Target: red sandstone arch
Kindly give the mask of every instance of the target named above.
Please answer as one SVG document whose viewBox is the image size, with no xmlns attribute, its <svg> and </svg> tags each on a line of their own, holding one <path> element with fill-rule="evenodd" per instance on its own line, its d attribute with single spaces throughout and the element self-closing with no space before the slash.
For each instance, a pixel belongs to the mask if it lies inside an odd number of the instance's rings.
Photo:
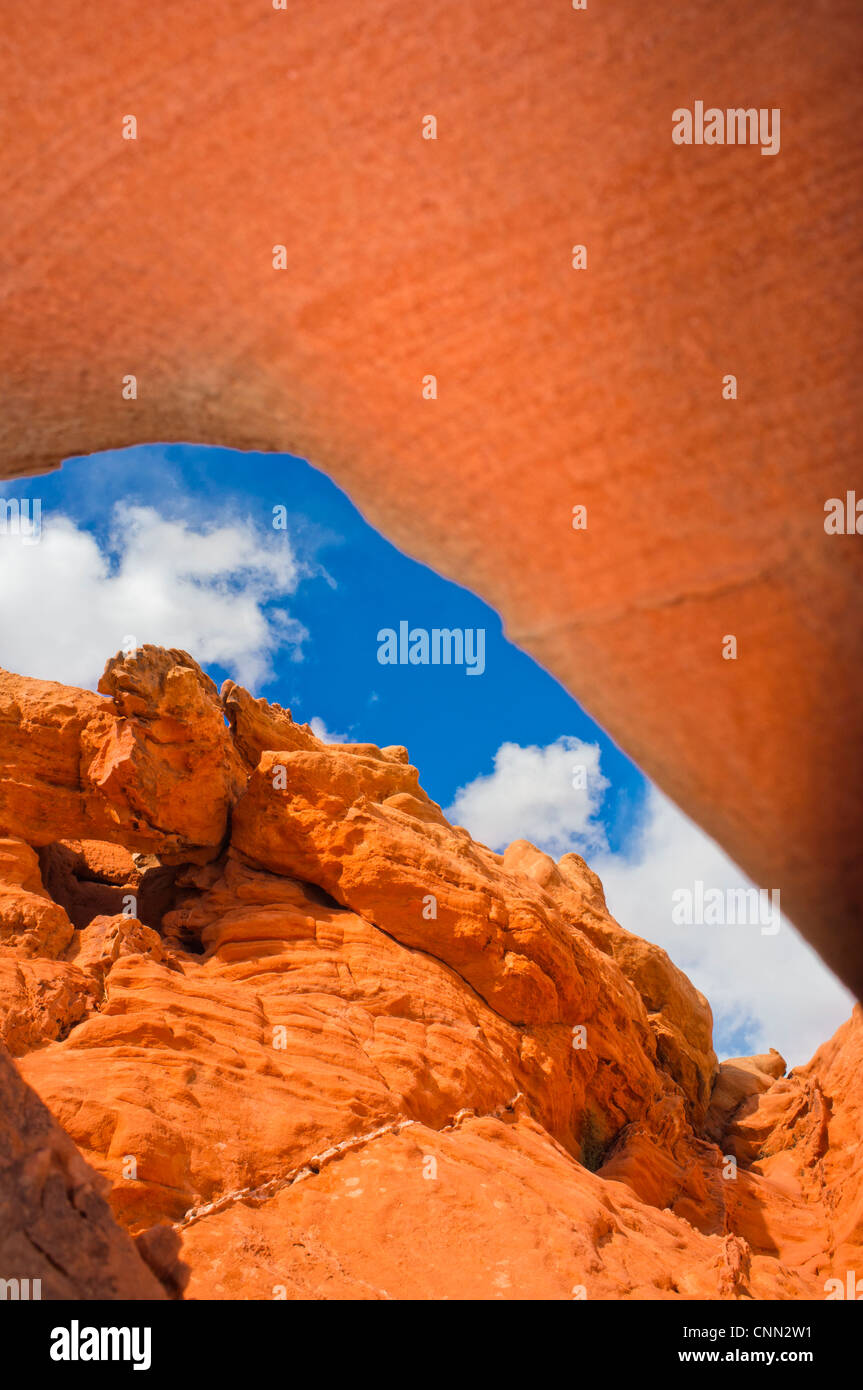
<svg viewBox="0 0 863 1390">
<path fill-rule="evenodd" d="M 328 470 L 396 543 L 482 594 L 504 614 L 509 633 L 557 674 L 639 763 L 762 884 L 781 887 L 784 906 L 835 971 L 861 992 L 861 538 L 824 535 L 823 502 L 859 485 L 861 406 L 854 393 L 859 304 L 861 10 L 855 1 L 622 4 L 573 11 L 567 0 L 363 0 L 359 5 L 234 0 L 125 6 L 94 0 L 86 6 L 7 7 L 0 20 L 6 60 L 3 197 L 0 473 L 10 476 L 53 468 L 67 455 L 149 440 L 178 439 L 301 453 Z M 782 151 L 672 146 L 671 111 L 696 100 L 782 109 Z M 588 246 L 588 271 L 570 268 L 572 244 Z M 588 505 L 588 531 L 571 530 L 571 507 Z M 719 657 L 724 634 L 738 636 L 738 662 Z M 739 400 L 721 400 L 721 378 L 737 375 Z M 440 398 L 423 401 L 420 381 L 435 373 Z M 437 115 L 438 140 L 421 139 L 423 115 Z M 138 141 L 120 139 L 125 114 L 137 116 Z M 138 376 L 138 401 L 122 400 L 125 374 Z M 272 246 L 286 245 L 288 270 L 272 270 Z"/>
</svg>

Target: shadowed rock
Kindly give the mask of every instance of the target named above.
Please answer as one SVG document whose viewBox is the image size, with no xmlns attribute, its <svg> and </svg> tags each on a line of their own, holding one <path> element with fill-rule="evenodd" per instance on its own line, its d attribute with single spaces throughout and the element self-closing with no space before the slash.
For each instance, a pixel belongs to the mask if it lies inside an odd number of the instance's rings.
<svg viewBox="0 0 863 1390">
<path fill-rule="evenodd" d="M 110 1186 L 91 1169 L 30 1088 L 23 1083 L 4 1048 L 0 1047 L 0 1281 L 40 1280 L 42 1299 L 164 1299 L 166 1290 L 137 1253 L 127 1233 L 117 1225 L 103 1194 Z"/>
</svg>

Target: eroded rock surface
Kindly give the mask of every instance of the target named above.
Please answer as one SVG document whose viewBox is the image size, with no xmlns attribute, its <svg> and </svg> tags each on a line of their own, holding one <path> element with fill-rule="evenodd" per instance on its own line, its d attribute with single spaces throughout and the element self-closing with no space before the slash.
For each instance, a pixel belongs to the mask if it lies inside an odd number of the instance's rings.
<svg viewBox="0 0 863 1390">
<path fill-rule="evenodd" d="M 523 840 L 497 855 L 448 822 L 424 791 L 404 748 L 324 744 L 289 715 L 227 682 L 220 699 L 188 654 L 150 648 L 109 664 L 105 698 L 9 676 L 3 682 L 29 720 L 26 748 L 9 720 L 0 725 L 6 838 L 0 845 L 0 992 L 6 1041 L 23 1076 L 107 1186 L 111 1207 L 170 1296 L 348 1298 L 784 1298 L 824 1297 L 824 1285 L 863 1257 L 860 1159 L 863 1016 L 859 1010 L 809 1064 L 788 1076 L 778 1054 L 717 1064 L 709 1005 L 662 951 L 630 934 L 608 914 L 599 880 L 576 854 L 556 862 Z M 34 815 L 41 743 L 54 748 L 62 728 L 64 800 L 44 817 Z"/>
<path fill-rule="evenodd" d="M 129 851 L 154 852 L 165 858 L 213 858 L 226 835 L 228 811 L 235 793 L 239 771 L 214 684 L 185 653 L 145 647 L 145 662 L 119 655 L 108 663 L 98 686 L 103 696 L 0 671 L 0 833 L 21 838 L 36 848 L 67 839 L 103 840 L 122 845 Z"/>
<path fill-rule="evenodd" d="M 783 908 L 859 998 L 863 994 L 861 808 L 855 769 L 863 765 L 863 550 L 858 536 L 825 534 L 825 501 L 860 489 L 859 228 L 863 86 L 858 80 L 863 13 L 858 0 L 788 6 L 786 0 L 739 0 L 678 6 L 660 32 L 639 0 L 575 11 L 567 1 L 379 0 L 275 9 L 265 0 L 209 0 L 204 37 L 197 5 L 118 7 L 115 0 L 78 5 L 2 6 L 0 25 L 6 68 L 2 229 L 4 331 L 0 343 L 0 477 L 57 468 L 64 457 L 168 439 L 294 453 L 327 470 L 378 528 L 404 550 L 484 597 L 503 615 L 509 635 L 558 676 L 639 765 L 764 888 L 781 888 Z M 671 113 L 695 101 L 781 111 L 781 151 L 673 144 Z M 738 660 L 721 659 L 725 634 L 737 637 Z M 572 530 L 573 506 L 587 508 L 587 528 Z M 437 119 L 437 139 L 422 138 L 426 112 Z M 123 139 L 125 112 L 137 119 L 136 140 Z M 586 247 L 587 269 L 573 269 L 573 246 Z M 137 399 L 126 400 L 125 373 L 137 375 Z M 737 399 L 723 398 L 726 373 L 735 376 Z M 437 379 L 437 400 L 422 394 L 429 373 Z"/>
</svg>

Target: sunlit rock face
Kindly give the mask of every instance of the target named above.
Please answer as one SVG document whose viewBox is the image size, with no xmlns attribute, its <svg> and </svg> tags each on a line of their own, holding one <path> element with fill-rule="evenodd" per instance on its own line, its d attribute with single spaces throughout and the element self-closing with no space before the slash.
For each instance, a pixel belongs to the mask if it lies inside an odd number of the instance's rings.
<svg viewBox="0 0 863 1390">
<path fill-rule="evenodd" d="M 393 542 L 489 599 L 512 635 L 553 671 L 643 768 L 766 889 L 781 889 L 783 907 L 836 972 L 860 995 L 861 810 L 857 782 L 863 751 L 859 537 L 825 534 L 825 504 L 859 487 L 861 409 L 857 370 L 860 144 L 863 96 L 856 69 L 863 15 L 856 0 L 790 7 L 780 0 L 675 7 L 674 22 L 652 31 L 639 0 L 583 10 L 531 0 L 438 0 L 430 10 L 404 0 L 275 9 L 264 0 L 211 0 L 203 30 L 194 6 L 144 6 L 119 15 L 112 0 L 82 6 L 4 7 L 0 28 L 9 70 L 4 131 L 0 476 L 54 469 L 63 457 L 133 443 L 175 439 L 299 453 L 329 472 Z M 781 110 L 781 149 L 765 159 L 758 145 L 675 145 L 673 115 L 693 102 Z M 727 635 L 737 638 L 737 660 L 721 656 Z M 573 508 L 586 507 L 586 528 L 573 530 Z"/>
<path fill-rule="evenodd" d="M 109 841 L 136 852 L 156 852 L 167 858 L 210 859 L 226 837 L 228 812 L 241 774 L 230 740 L 214 684 L 192 661 L 182 661 L 183 654 L 149 647 L 147 662 L 128 662 L 121 656 L 108 662 L 98 688 L 105 696 L 0 673 L 0 732 L 5 754 L 0 771 L 0 829 L 40 848 L 71 838 Z"/>
<path fill-rule="evenodd" d="M 28 722 L 26 750 L 8 720 L 0 723 L 0 997 L 3 1037 L 20 1075 L 64 1131 L 68 1153 L 105 1183 L 118 1241 L 125 1226 L 157 1281 L 131 1296 L 246 1298 L 815 1298 L 861 1256 L 860 1197 L 862 1017 L 860 1009 L 808 1065 L 787 1077 L 778 1053 L 717 1065 L 709 1005 L 662 951 L 627 932 L 607 912 L 599 879 L 577 855 L 554 861 L 522 839 L 497 855 L 445 820 L 401 747 L 323 743 L 284 711 L 227 682 L 220 697 L 188 654 L 149 647 L 109 662 L 99 695 L 4 674 L 0 688 Z M 55 751 L 56 804 L 44 790 L 49 752 Z M 0 1203 L 13 1180 L 0 1164 Z M 15 1146 L 16 1108 L 3 1120 Z"/>
</svg>

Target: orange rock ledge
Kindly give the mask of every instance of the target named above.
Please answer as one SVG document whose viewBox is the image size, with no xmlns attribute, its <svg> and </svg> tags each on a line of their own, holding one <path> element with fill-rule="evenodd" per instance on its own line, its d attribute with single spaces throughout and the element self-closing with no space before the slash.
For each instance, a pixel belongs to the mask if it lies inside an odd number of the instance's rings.
<svg viewBox="0 0 863 1390">
<path fill-rule="evenodd" d="M 608 914 L 599 880 L 576 854 L 555 861 L 523 840 L 497 855 L 451 824 L 424 792 L 403 748 L 323 743 L 285 712 L 227 681 L 221 695 L 188 654 L 148 647 L 108 662 L 99 695 L 1 673 L 0 690 L 0 1033 L 21 1077 L 3 1053 L 0 1074 L 14 1099 L 0 1115 L 0 1189 L 5 1263 L 39 1277 L 35 1223 L 62 1244 L 66 1208 L 44 1194 L 103 1183 L 110 1205 L 96 1214 L 118 1256 L 112 1285 L 94 1295 L 94 1253 L 86 1242 L 64 1259 L 65 1283 L 49 1283 L 49 1295 L 220 1298 L 575 1298 L 609 1299 L 824 1298 L 827 1282 L 863 1265 L 862 1014 L 860 1007 L 808 1065 L 788 1075 L 778 1054 L 717 1064 L 709 1005 L 661 950 L 629 933 Z M 50 1137 L 28 1158 L 32 1114 Z M 23 1180 L 35 1195 L 15 1203 Z"/>
</svg>

